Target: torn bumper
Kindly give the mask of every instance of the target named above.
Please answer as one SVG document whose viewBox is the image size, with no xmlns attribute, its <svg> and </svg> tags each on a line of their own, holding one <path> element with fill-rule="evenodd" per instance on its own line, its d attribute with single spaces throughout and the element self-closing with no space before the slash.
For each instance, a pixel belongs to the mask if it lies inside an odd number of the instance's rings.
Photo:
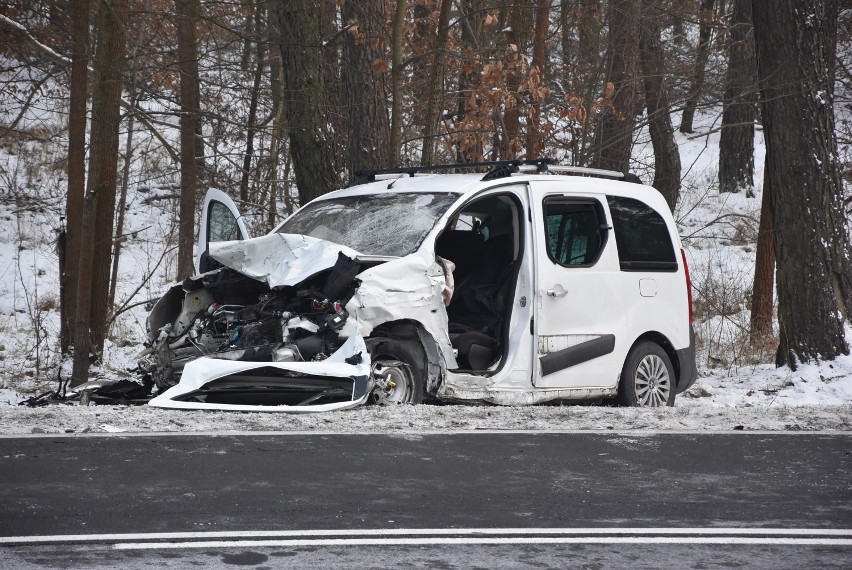
<svg viewBox="0 0 852 570">
<path fill-rule="evenodd" d="M 163 408 L 301 413 L 332 411 L 353 408 L 365 403 L 373 387 L 370 371 L 370 359 L 363 339 L 359 334 L 351 337 L 333 354 L 324 360 L 307 362 L 252 362 L 234 361 L 203 357 L 186 364 L 179 383 L 151 400 L 149 406 Z"/>
</svg>

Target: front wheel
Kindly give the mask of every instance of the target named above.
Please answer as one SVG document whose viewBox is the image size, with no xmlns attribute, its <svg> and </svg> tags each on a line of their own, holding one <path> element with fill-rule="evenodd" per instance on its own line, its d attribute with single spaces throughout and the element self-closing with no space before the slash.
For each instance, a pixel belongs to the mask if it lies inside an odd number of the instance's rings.
<svg viewBox="0 0 852 570">
<path fill-rule="evenodd" d="M 424 398 L 425 376 L 422 351 L 413 341 L 394 341 L 388 340 L 377 345 L 373 350 L 371 356 L 371 374 L 375 382 L 375 386 L 370 396 L 370 402 L 380 405 L 399 404 L 420 404 Z"/>
<path fill-rule="evenodd" d="M 616 400 L 620 405 L 629 406 L 648 406 L 657 407 L 674 405 L 675 393 L 674 386 L 675 378 L 671 361 L 668 355 L 658 344 L 648 341 L 641 341 L 632 348 L 627 357 L 621 374 L 618 394 Z"/>
</svg>

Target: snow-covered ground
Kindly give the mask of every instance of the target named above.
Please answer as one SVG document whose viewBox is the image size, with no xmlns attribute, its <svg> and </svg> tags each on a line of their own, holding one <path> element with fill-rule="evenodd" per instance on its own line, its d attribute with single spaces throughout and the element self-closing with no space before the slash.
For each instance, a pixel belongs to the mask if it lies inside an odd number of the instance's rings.
<svg viewBox="0 0 852 570">
<path fill-rule="evenodd" d="M 852 357 L 844 357 L 831 363 L 801 366 L 795 373 L 766 364 L 732 373 L 704 374 L 691 389 L 677 398 L 675 407 L 662 409 L 630 408 L 577 404 L 510 407 L 463 405 L 374 406 L 323 414 L 289 414 L 164 410 L 141 406 L 80 406 L 75 403 L 34 408 L 14 405 L 21 397 L 12 390 L 0 390 L 0 434 L 59 433 L 160 432 L 295 431 L 312 431 L 373 433 L 484 430 L 652 430 L 657 431 L 694 430 L 852 430 Z"/>
<path fill-rule="evenodd" d="M 155 410 L 147 407 L 53 405 L 34 409 L 15 405 L 21 398 L 56 388 L 58 320 L 58 265 L 55 246 L 64 206 L 63 151 L 61 118 L 48 112 L 29 120 L 30 126 L 58 136 L 51 144 L 11 139 L 0 146 L 0 303 L 0 433 L 150 432 L 154 431 L 309 430 L 363 432 L 493 429 L 571 430 L 576 429 L 726 430 L 735 428 L 781 430 L 852 430 L 852 357 L 842 357 L 832 362 L 799 366 L 797 371 L 772 366 L 777 339 L 770 338 L 754 349 L 748 343 L 749 308 L 760 207 L 764 146 L 760 129 L 755 140 L 755 198 L 739 194 L 719 194 L 717 181 L 719 109 L 696 116 L 697 135 L 677 134 L 683 169 L 682 195 L 675 214 L 689 259 L 694 289 L 699 375 L 697 383 L 668 410 L 620 409 L 606 406 L 552 405 L 524 408 L 461 405 L 374 407 L 336 413 L 296 415 Z M 99 378 L 129 378 L 144 336 L 146 311 L 143 302 L 160 294 L 174 278 L 175 261 L 172 246 L 176 202 L 169 199 L 175 179 L 157 164 L 166 160 L 152 138 L 136 133 L 116 304 L 134 306 L 118 316 L 108 339 L 102 366 L 92 372 Z M 641 133 L 634 154 L 637 164 L 653 164 L 651 144 Z M 639 175 L 649 183 L 653 173 L 639 169 Z"/>
</svg>

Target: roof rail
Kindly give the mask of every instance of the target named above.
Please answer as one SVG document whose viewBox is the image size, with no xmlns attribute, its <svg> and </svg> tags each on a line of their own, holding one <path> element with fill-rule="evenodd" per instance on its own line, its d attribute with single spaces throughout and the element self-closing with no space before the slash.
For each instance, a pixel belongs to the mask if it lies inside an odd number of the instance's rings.
<svg viewBox="0 0 852 570">
<path fill-rule="evenodd" d="M 534 170 L 539 173 L 547 172 L 573 174 L 585 176 L 622 179 L 629 182 L 642 182 L 635 174 L 592 168 L 556 165 L 552 158 L 538 158 L 536 159 L 521 159 L 464 163 L 445 164 L 426 166 L 399 167 L 387 169 L 361 170 L 355 172 L 355 178 L 350 186 L 377 181 L 377 176 L 398 174 L 412 177 L 419 173 L 452 170 L 469 170 L 487 168 L 491 169 L 481 179 L 485 181 L 508 177 L 517 172 Z"/>
<path fill-rule="evenodd" d="M 355 172 L 355 180 L 352 185 L 375 181 L 378 175 L 398 174 L 412 177 L 419 173 L 452 170 L 469 170 L 489 168 L 493 171 L 499 169 L 514 168 L 513 172 L 517 172 L 517 167 L 524 164 L 550 164 L 552 159 L 522 160 L 513 160 L 491 161 L 464 163 L 443 164 L 427 166 L 398 167 L 385 169 L 359 170 Z"/>
</svg>

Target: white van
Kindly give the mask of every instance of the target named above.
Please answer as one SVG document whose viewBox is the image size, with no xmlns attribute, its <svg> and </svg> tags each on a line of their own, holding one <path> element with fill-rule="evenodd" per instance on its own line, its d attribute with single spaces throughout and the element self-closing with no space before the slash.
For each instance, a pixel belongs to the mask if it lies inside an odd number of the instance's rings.
<svg viewBox="0 0 852 570">
<path fill-rule="evenodd" d="M 149 403 L 161 407 L 283 411 L 294 412 L 341 409 L 369 402 L 476 401 L 505 405 L 525 405 L 548 401 L 613 399 L 623 405 L 667 406 L 696 379 L 689 273 L 673 219 L 660 192 L 622 173 L 555 166 L 542 160 L 481 163 L 492 169 L 486 174 L 435 174 L 428 171 L 472 165 L 400 169 L 366 173 L 367 182 L 327 194 L 303 206 L 268 235 L 250 239 L 231 199 L 216 190 L 207 195 L 200 229 L 198 275 L 167 291 L 149 315 L 149 341 L 139 366 L 162 392 Z"/>
</svg>

